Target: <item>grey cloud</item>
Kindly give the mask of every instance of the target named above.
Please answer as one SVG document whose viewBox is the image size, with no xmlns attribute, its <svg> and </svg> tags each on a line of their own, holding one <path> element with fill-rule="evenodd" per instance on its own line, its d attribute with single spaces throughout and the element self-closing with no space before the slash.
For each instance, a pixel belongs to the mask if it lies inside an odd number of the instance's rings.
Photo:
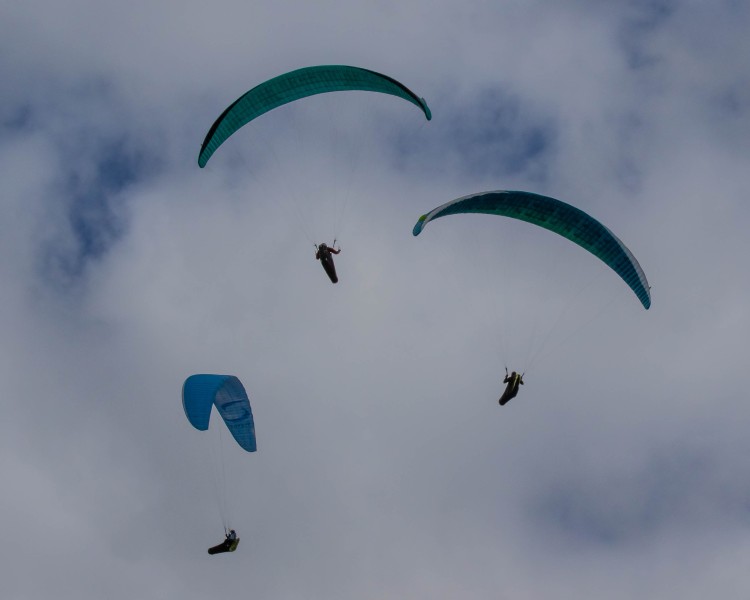
<svg viewBox="0 0 750 600">
<path fill-rule="evenodd" d="M 612 597 L 737 598 L 746 576 L 748 415 L 745 396 L 748 280 L 745 56 L 748 3 L 640 3 L 476 2 L 448 7 L 426 2 L 361 4 L 185 3 L 181 12 L 151 3 L 80 2 L 15 4 L 0 21 L 0 62 L 5 78 L 0 95 L 0 235 L 2 419 L 0 423 L 3 591 L 10 598 L 209 597 L 219 590 L 265 597 L 348 598 L 415 597 L 592 597 L 607 589 Z M 394 75 L 428 100 L 435 120 L 418 124 L 386 101 L 352 124 L 338 144 L 308 119 L 297 129 L 274 117 L 221 150 L 207 170 L 196 167 L 197 148 L 216 113 L 255 82 L 306 63 L 355 63 Z M 524 224 L 474 217 L 446 219 L 416 239 L 409 232 L 420 213 L 467 192 L 527 188 L 577 204 L 609 226 L 634 250 L 653 286 L 654 307 L 644 312 L 623 284 L 580 250 Z M 257 423 L 258 454 L 227 453 L 233 514 L 242 543 L 237 554 L 210 562 L 204 551 L 221 536 L 207 438 L 184 421 L 179 386 L 196 372 L 232 372 L 247 385 Z M 312 242 L 331 234 L 326 218 L 344 181 L 350 191 L 340 229 L 339 284 L 332 287 L 313 258 Z M 530 339 L 543 340 L 521 395 L 502 410 L 497 405 L 505 361 L 522 362 Z M 351 148 L 364 141 L 358 166 Z"/>
</svg>

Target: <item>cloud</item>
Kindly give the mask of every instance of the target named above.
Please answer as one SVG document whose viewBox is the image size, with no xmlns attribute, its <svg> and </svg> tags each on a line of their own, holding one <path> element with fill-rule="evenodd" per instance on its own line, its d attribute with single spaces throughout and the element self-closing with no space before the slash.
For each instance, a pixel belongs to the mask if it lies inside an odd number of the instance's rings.
<svg viewBox="0 0 750 600">
<path fill-rule="evenodd" d="M 590 597 L 607 588 L 612 598 L 739 596 L 747 555 L 746 421 L 747 247 L 747 4 L 544 2 L 394 3 L 184 3 L 181 10 L 151 3 L 71 2 L 17 4 L 0 22 L 0 178 L 4 183 L 0 212 L 3 419 L 0 423 L 4 584 L 10 598 L 207 597 L 219 589 L 262 596 L 350 597 Z M 316 102 L 273 115 L 222 148 L 205 170 L 195 164 L 208 125 L 226 105 L 257 82 L 302 65 L 353 63 L 390 74 L 427 99 L 435 119 L 423 123 L 414 107 L 373 99 L 339 102 L 322 124 Z M 453 198 L 485 189 L 528 189 L 578 205 L 614 230 L 638 258 L 652 284 L 653 308 L 644 312 L 622 282 L 582 251 L 539 229 L 497 218 L 447 218 L 417 239 L 409 233 L 419 215 Z M 209 441 L 185 422 L 179 391 L 185 377 L 198 371 L 236 374 L 251 394 L 260 450 L 253 456 L 226 450 L 229 496 L 241 544 L 238 553 L 210 562 L 204 550 L 222 537 Z M 537 352 L 520 396 L 501 409 L 497 405 L 505 361 L 514 364 Z M 337 236 L 344 250 L 336 260 L 341 282 L 332 287 L 313 257 L 313 243 Z"/>
</svg>

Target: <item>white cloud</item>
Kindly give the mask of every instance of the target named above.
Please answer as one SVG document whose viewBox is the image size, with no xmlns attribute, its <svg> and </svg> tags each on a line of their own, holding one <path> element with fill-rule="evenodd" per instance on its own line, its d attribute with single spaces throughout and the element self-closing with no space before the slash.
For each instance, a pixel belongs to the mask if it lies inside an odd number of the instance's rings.
<svg viewBox="0 0 750 600">
<path fill-rule="evenodd" d="M 267 597 L 592 597 L 607 589 L 612 598 L 734 598 L 745 589 L 748 519 L 745 375 L 748 337 L 747 216 L 747 2 L 697 3 L 471 2 L 449 7 L 427 3 L 241 3 L 126 4 L 72 1 L 14 4 L 0 20 L 0 178 L 4 183 L 0 214 L 3 416 L 0 427 L 4 580 L 9 598 L 204 597 L 226 589 Z M 435 119 L 423 124 L 414 107 L 368 100 L 374 114 L 324 140 L 300 108 L 296 130 L 288 132 L 277 117 L 220 150 L 204 171 L 195 164 L 200 143 L 217 112 L 252 85 L 286 70 L 315 63 L 349 63 L 389 73 L 426 98 Z M 415 239 L 409 232 L 420 214 L 455 197 L 487 189 L 529 189 L 574 203 L 605 223 L 635 252 L 653 287 L 653 308 L 644 312 L 622 281 L 580 250 L 526 225 L 476 217 L 446 219 Z M 187 424 L 180 407 L 181 381 L 196 371 L 238 374 L 251 394 L 260 451 L 228 454 L 239 551 L 210 561 L 204 550 L 221 536 L 204 437 Z M 341 229 L 340 284 L 332 287 L 314 260 L 311 242 L 330 235 L 324 216 L 339 211 L 327 198 L 346 183 L 349 193 Z M 516 400 L 499 409 L 503 360 L 520 361 L 535 328 L 559 321 Z"/>
</svg>

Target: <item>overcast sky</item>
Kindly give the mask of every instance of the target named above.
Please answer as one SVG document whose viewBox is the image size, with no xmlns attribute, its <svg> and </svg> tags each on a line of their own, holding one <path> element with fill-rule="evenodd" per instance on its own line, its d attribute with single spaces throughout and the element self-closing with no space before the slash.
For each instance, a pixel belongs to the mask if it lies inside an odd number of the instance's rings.
<svg viewBox="0 0 750 600">
<path fill-rule="evenodd" d="M 746 598 L 750 587 L 750 409 L 747 402 L 750 277 L 747 266 L 750 174 L 750 2 L 541 0 L 246 2 L 115 2 L 96 0 L 0 0 L 0 290 L 0 372 L 3 387 L 0 431 L 0 597 L 11 599 L 213 598 L 220 593 L 271 599 Z M 458 196 L 500 188 L 552 195 L 590 213 L 617 234 L 637 257 L 652 286 L 652 308 L 647 312 L 620 278 L 588 253 L 545 230 L 499 217 L 467 216 L 436 220 L 416 239 L 410 232 L 419 215 Z M 360 93 L 321 96 L 268 114 L 219 149 L 204 170 L 196 165 L 199 147 L 213 120 L 239 95 L 276 74 L 315 64 L 350 64 L 389 74 L 427 100 L 434 120 L 398 98 Z M 259 443 L 255 455 L 225 444 L 228 511 L 242 541 L 235 554 L 209 557 L 205 550 L 223 537 L 210 435 L 192 429 L 181 410 L 181 383 L 192 373 L 237 374 L 250 395 Z M 344 251 L 335 259 L 341 282 L 333 287 L 315 260 L 313 244 L 336 236 Z M 526 370 L 525 385 L 512 403 L 498 407 L 505 367 Z"/>
</svg>

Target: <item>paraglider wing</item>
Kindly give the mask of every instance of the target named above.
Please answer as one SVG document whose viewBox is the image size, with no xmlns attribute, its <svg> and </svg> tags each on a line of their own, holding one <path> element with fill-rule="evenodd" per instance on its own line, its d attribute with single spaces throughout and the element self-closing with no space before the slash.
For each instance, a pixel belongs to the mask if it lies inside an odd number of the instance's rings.
<svg viewBox="0 0 750 600">
<path fill-rule="evenodd" d="M 582 210 L 556 199 L 524 191 L 489 191 L 459 198 L 443 205 L 420 217 L 413 229 L 413 235 L 417 236 L 429 221 L 443 216 L 467 213 L 479 213 L 499 215 L 522 220 L 550 230 L 568 239 L 594 254 L 618 274 L 633 291 L 646 309 L 651 306 L 650 287 L 645 275 L 638 262 L 628 248 L 606 227 Z"/>
<path fill-rule="evenodd" d="M 201 168 L 205 167 L 209 159 L 222 143 L 243 126 L 259 116 L 273 109 L 293 101 L 310 96 L 329 92 L 355 90 L 377 92 L 400 97 L 418 106 L 424 114 L 427 120 L 431 120 L 431 113 L 424 99 L 419 97 L 401 83 L 385 75 L 357 67 L 338 65 L 324 65 L 308 67 L 289 72 L 264 82 L 247 92 L 228 107 L 212 125 L 205 138 L 200 151 L 198 162 Z"/>
<path fill-rule="evenodd" d="M 253 452 L 257 450 L 253 416 L 248 396 L 240 380 L 236 376 L 222 375 L 211 375 L 202 374 L 190 376 L 185 382 L 183 388 L 183 408 L 190 423 L 197 429 L 203 431 L 208 430 L 211 410 L 214 405 L 230 432 L 239 445 L 248 452 Z"/>
</svg>

